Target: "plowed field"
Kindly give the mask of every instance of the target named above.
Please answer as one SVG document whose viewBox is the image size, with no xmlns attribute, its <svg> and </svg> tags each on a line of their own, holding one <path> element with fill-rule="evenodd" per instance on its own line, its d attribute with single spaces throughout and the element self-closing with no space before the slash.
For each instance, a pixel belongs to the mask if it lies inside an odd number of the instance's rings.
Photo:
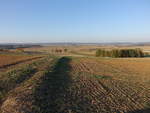
<svg viewBox="0 0 150 113">
<path fill-rule="evenodd" d="M 61 57 L 62 58 L 55 57 L 47 57 L 34 61 L 29 64 L 23 65 L 19 68 L 8 72 L 4 72 L 0 79 L 1 107 L 1 112 L 4 113 L 149 113 L 150 111 L 150 59 L 148 58 L 129 59 L 97 58 L 91 58 Z"/>
</svg>

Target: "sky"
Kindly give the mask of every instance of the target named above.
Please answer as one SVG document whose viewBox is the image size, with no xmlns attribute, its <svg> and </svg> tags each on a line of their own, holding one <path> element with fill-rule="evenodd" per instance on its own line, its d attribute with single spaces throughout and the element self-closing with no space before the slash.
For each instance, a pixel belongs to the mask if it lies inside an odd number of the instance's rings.
<svg viewBox="0 0 150 113">
<path fill-rule="evenodd" d="M 150 0 L 0 0 L 0 43 L 21 43 L 54 42 L 83 42 L 88 43 L 99 42 L 97 43 L 106 42 L 150 42 Z"/>
</svg>

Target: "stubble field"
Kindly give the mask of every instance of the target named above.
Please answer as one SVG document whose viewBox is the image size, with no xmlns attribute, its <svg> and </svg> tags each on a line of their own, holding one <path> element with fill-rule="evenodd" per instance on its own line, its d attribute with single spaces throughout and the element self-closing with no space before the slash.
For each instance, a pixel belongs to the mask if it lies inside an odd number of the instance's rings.
<svg viewBox="0 0 150 113">
<path fill-rule="evenodd" d="M 14 58 L 14 55 L 10 55 L 4 58 L 2 54 L 1 57 L 4 59 L 10 59 L 5 62 L 1 62 L 1 66 L 4 68 L 0 70 L 0 112 L 3 113 L 149 113 L 150 111 L 150 58 L 99 58 L 86 56 L 82 57 L 54 55 L 47 55 L 43 56 L 35 55 L 34 57 L 20 56 Z"/>
</svg>

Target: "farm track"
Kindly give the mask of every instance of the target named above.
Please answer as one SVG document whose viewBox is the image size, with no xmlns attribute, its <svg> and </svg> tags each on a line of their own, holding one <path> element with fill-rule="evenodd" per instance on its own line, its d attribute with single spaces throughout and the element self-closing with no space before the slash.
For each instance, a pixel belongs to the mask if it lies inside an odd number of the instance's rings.
<svg viewBox="0 0 150 113">
<path fill-rule="evenodd" d="M 4 113 L 149 113 L 150 109 L 145 107 L 150 101 L 150 94 L 149 85 L 142 82 L 137 81 L 133 82 L 125 78 L 130 76 L 130 74 L 133 73 L 132 71 L 125 71 L 120 68 L 116 69 L 114 65 L 108 63 L 95 61 L 93 58 L 92 60 L 81 58 L 80 60 L 67 57 L 62 57 L 62 58 L 51 60 L 51 59 L 46 61 L 39 66 L 33 74 L 32 76 L 25 80 L 20 84 L 16 87 L 10 91 L 7 97 L 3 103 L 1 107 L 1 112 Z M 119 78 L 121 74 L 126 77 Z"/>
<path fill-rule="evenodd" d="M 0 84 L 0 100 L 1 104 L 3 102 L 5 98 L 4 98 L 10 90 L 15 89 L 13 88 L 17 87 L 23 82 L 29 79 L 39 70 L 40 70 L 41 67 L 37 66 L 40 64 L 44 63 L 46 59 L 46 58 L 42 59 L 38 59 L 38 61 L 31 61 L 33 62 L 29 64 L 25 64 L 19 68 L 13 69 L 11 71 L 3 73 L 4 74 L 0 76 L 1 77 Z"/>
<path fill-rule="evenodd" d="M 52 65 L 54 63 L 48 62 L 43 66 L 43 67 L 28 80 L 23 83 L 18 87 L 11 91 L 9 95 L 6 100 L 3 104 L 1 108 L 2 113 L 26 113 L 42 113 L 40 112 L 47 113 L 48 111 L 52 111 L 59 110 L 53 105 L 57 104 L 54 102 L 59 101 L 56 99 L 62 99 L 61 96 L 61 92 L 64 92 L 65 88 L 70 85 L 67 85 L 68 81 L 67 71 L 64 71 L 63 68 L 67 68 L 67 62 L 69 62 L 69 59 L 67 58 L 60 58 L 56 64 L 54 65 Z M 53 67 L 51 70 L 51 65 L 55 67 Z M 25 104 L 20 104 L 23 103 Z"/>
<path fill-rule="evenodd" d="M 47 60 L 39 66 L 37 71 L 34 73 L 32 77 L 31 77 L 27 80 L 23 82 L 17 87 L 11 90 L 8 95 L 4 102 L 3 103 L 1 107 L 1 112 L 4 113 L 29 113 L 29 112 L 31 113 L 33 108 L 31 107 L 35 107 L 32 104 L 34 100 L 33 90 L 37 87 L 38 87 L 38 83 L 39 85 L 42 80 L 42 76 L 43 78 L 46 68 L 48 71 L 48 69 L 51 64 L 50 64 L 52 60 L 53 59 L 48 59 L 50 60 Z"/>
</svg>

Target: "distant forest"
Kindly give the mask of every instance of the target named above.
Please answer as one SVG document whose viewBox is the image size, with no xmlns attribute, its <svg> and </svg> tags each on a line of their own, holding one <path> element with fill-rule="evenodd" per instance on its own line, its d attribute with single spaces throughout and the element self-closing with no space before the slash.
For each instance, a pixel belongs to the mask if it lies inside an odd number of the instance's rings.
<svg viewBox="0 0 150 113">
<path fill-rule="evenodd" d="M 121 57 L 119 58 L 124 57 L 144 57 L 144 52 L 140 49 L 114 49 L 109 51 L 109 50 L 102 49 L 98 49 L 96 52 L 96 56 L 99 57 L 110 57 L 117 58 Z"/>
</svg>

